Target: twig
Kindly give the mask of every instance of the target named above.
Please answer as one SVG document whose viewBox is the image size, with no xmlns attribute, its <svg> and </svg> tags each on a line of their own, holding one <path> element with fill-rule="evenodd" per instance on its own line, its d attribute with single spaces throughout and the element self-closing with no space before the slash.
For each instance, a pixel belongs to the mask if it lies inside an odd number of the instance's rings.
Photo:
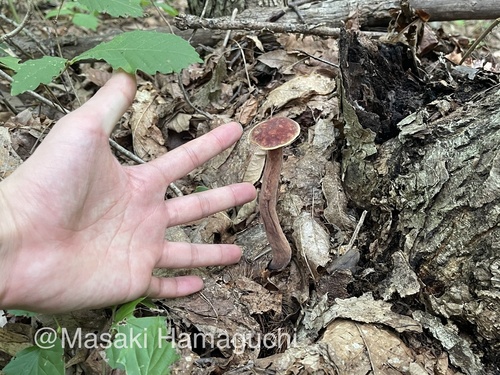
<svg viewBox="0 0 500 375">
<path fill-rule="evenodd" d="M 378 368 L 376 368 L 373 362 L 370 349 L 368 343 L 366 342 L 364 334 L 359 326 L 358 322 L 357 324 L 356 322 L 355 325 L 365 345 L 369 361 L 372 369 L 373 375 L 377 375 L 378 371 Z"/>
<path fill-rule="evenodd" d="M 20 24 L 13 30 L 6 34 L 0 37 L 0 42 L 3 42 L 10 38 L 11 38 L 17 35 L 25 26 L 28 20 L 31 15 L 32 10 L 32 6 L 31 1 L 28 1 L 28 9 L 26 14 L 24 18 Z"/>
<path fill-rule="evenodd" d="M 302 5 L 300 2 L 288 2 L 288 7 L 294 11 L 298 17 L 301 23 L 306 24 L 306 22 L 302 14 L 299 9 L 299 6 Z M 308 0 L 307 0 L 307 2 L 311 2 Z"/>
<path fill-rule="evenodd" d="M 181 73 L 178 73 L 178 84 L 181 89 L 181 90 L 186 101 L 194 110 L 210 120 L 213 120 L 213 116 L 207 112 L 199 108 L 193 104 L 189 98 L 189 96 L 185 89 L 184 85 L 182 83 L 182 77 Z"/>
<path fill-rule="evenodd" d="M 109 137 L 109 141 L 110 145 L 122 154 L 139 164 L 145 164 L 146 162 L 141 158 L 136 155 L 117 143 L 117 142 L 110 138 Z"/>
<path fill-rule="evenodd" d="M 479 44 L 486 36 L 489 33 L 500 23 L 500 18 L 497 18 L 476 40 L 473 44 L 466 52 L 460 61 L 459 64 L 460 65 L 468 58 Z"/>
<path fill-rule="evenodd" d="M 295 12 L 299 18 L 300 21 L 305 24 L 306 23 L 298 7 L 305 4 L 310 3 L 317 1 L 318 0 L 301 0 L 293 2 L 289 2 L 288 0 L 284 0 L 283 3 L 284 6 L 289 8 Z M 287 9 L 280 9 L 279 11 L 271 15 L 267 20 L 267 21 L 271 22 L 275 22 L 282 18 L 286 13 Z"/>
<path fill-rule="evenodd" d="M 227 45 L 231 34 L 231 30 L 228 30 L 226 34 L 225 38 L 222 45 L 224 49 Z M 231 21 L 234 21 L 238 12 L 238 10 L 239 9 L 235 8 L 232 13 L 231 17 Z"/>
<path fill-rule="evenodd" d="M 304 54 L 311 58 L 324 63 L 333 67 L 340 69 L 339 65 L 333 63 L 329 61 L 313 55 L 305 51 L 301 50 L 297 50 L 298 53 Z"/>
<path fill-rule="evenodd" d="M 352 236 L 346 248 L 346 253 L 352 248 L 357 237 L 361 228 L 362 227 L 368 211 L 364 210 L 359 220 Z"/>
<path fill-rule="evenodd" d="M 241 53 L 245 69 L 246 76 L 249 90 L 252 91 L 253 89 L 247 66 L 247 64 L 244 51 L 241 45 L 235 40 L 236 41 L 234 41 L 239 48 Z"/>
<path fill-rule="evenodd" d="M 195 16 L 183 14 L 179 14 L 174 20 L 176 27 L 182 30 L 203 28 L 207 29 L 228 30 L 252 30 L 259 31 L 266 30 L 277 33 L 295 33 L 311 35 L 339 37 L 341 29 L 328 27 L 321 25 L 310 25 L 286 23 L 260 22 L 254 21 L 250 19 L 244 19 L 232 21 L 226 18 L 220 18 L 204 19 Z"/>
<path fill-rule="evenodd" d="M 25 34 L 31 39 L 40 50 L 43 54 L 49 55 L 50 51 L 38 40 L 34 34 L 27 29 L 23 27 L 22 32 Z M 0 13 L 0 19 L 13 26 L 16 27 L 19 25 L 15 22 L 6 17 L 4 14 Z"/>
<path fill-rule="evenodd" d="M 174 30 L 173 29 L 168 20 L 167 20 L 158 6 L 155 1 L 151 1 L 151 5 L 155 8 L 158 14 L 159 15 L 170 30 L 171 34 L 175 34 Z"/>
<path fill-rule="evenodd" d="M 139 164 L 147 164 L 144 160 L 117 143 L 117 142 L 110 138 L 109 137 L 109 142 L 111 146 L 124 155 L 130 159 L 134 161 Z M 174 193 L 177 197 L 184 196 L 182 192 L 174 183 L 170 183 L 169 186 Z"/>
</svg>

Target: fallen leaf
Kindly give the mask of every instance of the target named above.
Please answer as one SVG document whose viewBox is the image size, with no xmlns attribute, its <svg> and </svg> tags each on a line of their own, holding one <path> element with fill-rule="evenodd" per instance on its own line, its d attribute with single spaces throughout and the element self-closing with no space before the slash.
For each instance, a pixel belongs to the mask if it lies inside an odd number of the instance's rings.
<svg viewBox="0 0 500 375">
<path fill-rule="evenodd" d="M 258 112 L 259 101 L 255 98 L 251 96 L 248 100 L 239 107 L 239 112 L 237 115 L 238 122 L 239 122 L 244 126 L 249 124 Z"/>
<path fill-rule="evenodd" d="M 465 337 L 457 333 L 457 328 L 443 325 L 440 319 L 428 313 L 421 311 L 415 311 L 412 315 L 415 319 L 423 325 L 423 327 L 430 331 L 433 337 L 440 341 L 442 345 L 448 352 L 450 357 L 451 363 L 460 368 L 467 374 L 471 375 L 476 374 L 483 374 L 483 367 L 480 360 L 472 350 L 469 343 Z"/>
<path fill-rule="evenodd" d="M 371 293 L 365 293 L 359 297 L 355 297 L 344 299 L 335 299 L 335 304 L 329 307 L 325 299 L 318 303 L 311 310 L 306 312 L 304 319 L 304 326 L 312 331 L 317 332 L 322 327 L 326 327 L 333 321 L 340 318 L 344 318 L 363 323 L 381 324 L 392 328 L 399 332 L 422 332 L 422 327 L 419 322 L 407 316 L 396 313 L 392 311 L 392 304 L 381 300 L 375 300 Z"/>
<path fill-rule="evenodd" d="M 158 121 L 156 94 L 145 87 L 137 92 L 136 96 L 136 100 L 132 106 L 133 111 L 129 123 L 132 132 L 133 146 L 136 155 L 147 161 L 158 157 L 166 153 L 165 140 L 160 129 L 156 125 Z"/>
<path fill-rule="evenodd" d="M 277 109 L 282 107 L 293 100 L 301 99 L 305 100 L 314 95 L 327 95 L 334 91 L 336 84 L 334 79 L 316 73 L 308 76 L 298 76 L 291 79 L 278 87 L 269 93 L 265 101 L 262 105 L 260 113 L 265 114 L 270 108 Z"/>
<path fill-rule="evenodd" d="M 392 256 L 393 264 L 393 268 L 388 278 L 379 285 L 381 295 L 384 300 L 388 300 L 394 293 L 398 293 L 401 298 L 418 293 L 420 290 L 420 284 L 417 276 L 411 268 L 405 255 L 401 251 L 397 251 Z"/>
<path fill-rule="evenodd" d="M 235 285 L 242 293 L 239 300 L 247 307 L 250 314 L 262 314 L 266 312 L 273 311 L 276 313 L 281 313 L 282 307 L 282 296 L 278 293 L 272 293 L 259 284 L 248 278 L 243 276 L 241 276 L 235 280 Z"/>
<path fill-rule="evenodd" d="M 189 131 L 190 125 L 190 121 L 192 117 L 192 115 L 183 113 L 178 113 L 172 120 L 165 124 L 165 125 L 169 129 L 173 130 L 178 133 L 180 133 L 184 131 Z"/>
<path fill-rule="evenodd" d="M 253 184 L 260 180 L 265 164 L 267 152 L 256 147 L 254 147 L 255 152 L 251 154 L 243 178 L 243 182 L 249 182 Z"/>
<path fill-rule="evenodd" d="M 351 218 L 347 212 L 347 205 L 348 201 L 342 185 L 340 171 L 341 168 L 339 162 L 328 162 L 326 165 L 326 169 L 324 177 L 322 179 L 322 190 L 327 202 L 327 206 L 324 211 L 324 216 L 329 223 L 334 225 L 343 230 L 353 230 L 355 226 L 355 221 Z"/>
<path fill-rule="evenodd" d="M 318 276 L 316 271 L 318 267 L 325 267 L 327 263 L 331 260 L 329 234 L 308 212 L 302 212 L 299 217 L 295 219 L 293 226 L 294 231 L 293 236 L 295 240 L 296 246 L 305 259 L 308 265 L 312 268 L 313 276 Z"/>
<path fill-rule="evenodd" d="M 20 158 L 12 147 L 12 143 L 8 129 L 2 126 L 0 129 L 0 180 L 5 178 L 9 176 L 15 169 L 21 165 L 22 159 Z"/>
<path fill-rule="evenodd" d="M 285 51 L 281 49 L 277 49 L 263 54 L 258 57 L 257 60 L 264 64 L 268 66 L 279 70 L 283 70 L 287 71 L 292 66 L 300 60 L 296 55 L 289 54 Z"/>
</svg>

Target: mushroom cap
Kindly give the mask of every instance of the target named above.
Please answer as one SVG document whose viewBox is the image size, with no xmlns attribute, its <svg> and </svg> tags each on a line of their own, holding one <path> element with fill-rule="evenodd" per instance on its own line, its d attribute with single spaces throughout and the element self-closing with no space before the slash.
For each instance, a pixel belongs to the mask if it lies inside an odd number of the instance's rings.
<svg viewBox="0 0 500 375">
<path fill-rule="evenodd" d="M 285 117 L 273 117 L 256 125 L 249 133 L 249 140 L 253 143 L 257 145 L 263 150 L 272 150 L 289 145 L 297 138 L 300 133 L 300 125 L 296 122 Z"/>
</svg>

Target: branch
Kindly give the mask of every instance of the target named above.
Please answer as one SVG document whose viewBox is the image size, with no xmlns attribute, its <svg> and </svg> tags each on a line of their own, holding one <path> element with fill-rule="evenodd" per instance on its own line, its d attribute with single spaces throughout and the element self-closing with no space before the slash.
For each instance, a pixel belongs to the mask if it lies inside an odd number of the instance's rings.
<svg viewBox="0 0 500 375">
<path fill-rule="evenodd" d="M 31 15 L 32 9 L 32 5 L 30 1 L 29 3 L 27 12 L 24 18 L 20 24 L 13 30 L 0 37 L 0 42 L 3 42 L 12 37 L 13 37 L 19 33 L 25 26 L 28 20 Z"/>
<path fill-rule="evenodd" d="M 263 31 L 265 30 L 277 33 L 296 33 L 310 35 L 329 36 L 337 38 L 340 34 L 340 28 L 327 27 L 320 24 L 314 25 L 287 23 L 260 22 L 249 19 L 233 20 L 225 18 L 206 19 L 195 16 L 183 14 L 179 14 L 174 20 L 175 26 L 181 30 L 192 29 L 197 29 L 234 30 L 246 30 Z"/>
</svg>

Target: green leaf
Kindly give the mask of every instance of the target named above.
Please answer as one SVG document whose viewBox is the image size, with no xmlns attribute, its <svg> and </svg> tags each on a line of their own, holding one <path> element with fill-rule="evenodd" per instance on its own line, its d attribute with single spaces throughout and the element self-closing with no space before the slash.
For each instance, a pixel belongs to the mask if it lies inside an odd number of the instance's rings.
<svg viewBox="0 0 500 375">
<path fill-rule="evenodd" d="M 17 71 L 18 70 L 20 65 L 19 63 L 20 59 L 15 57 L 7 56 L 5 57 L 0 57 L 0 66 L 2 66 L 8 69 L 10 69 L 14 71 Z"/>
<path fill-rule="evenodd" d="M 169 5 L 165 3 L 157 3 L 157 6 L 162 9 L 168 14 L 173 17 L 177 16 L 179 12 L 176 9 Z"/>
<path fill-rule="evenodd" d="M 7 310 L 7 314 L 8 313 L 15 316 L 20 316 L 33 317 L 37 315 L 38 314 L 29 311 L 21 310 Z"/>
<path fill-rule="evenodd" d="M 128 16 L 135 17 L 141 17 L 143 14 L 143 10 L 140 4 L 142 0 L 79 0 L 79 2 L 88 8 L 91 12 L 96 11 L 100 13 L 107 13 L 114 17 L 124 17 Z"/>
<path fill-rule="evenodd" d="M 114 323 L 118 323 L 127 319 L 128 318 L 133 317 L 133 313 L 137 305 L 143 301 L 146 297 L 140 297 L 140 298 L 122 305 L 117 311 L 114 318 Z"/>
<path fill-rule="evenodd" d="M 200 185 L 196 186 L 196 187 L 194 191 L 194 193 L 198 193 L 210 190 L 208 187 Z"/>
<path fill-rule="evenodd" d="M 92 14 L 90 14 L 76 13 L 73 18 L 72 20 L 73 24 L 95 31 L 98 25 L 99 21 L 97 17 Z"/>
<path fill-rule="evenodd" d="M 13 78 L 11 93 L 14 96 L 29 90 L 36 89 L 41 84 L 47 84 L 51 82 L 53 78 L 60 75 L 66 66 L 67 60 L 62 58 L 49 56 L 44 56 L 43 58 L 34 60 L 29 60 L 19 65 L 19 68 Z"/>
<path fill-rule="evenodd" d="M 55 338 L 54 345 L 51 349 L 44 349 L 37 346 L 33 346 L 22 350 L 4 367 L 3 372 L 6 375 L 18 375 L 22 374 L 39 375 L 64 375 L 65 371 L 63 357 L 63 350 L 61 341 L 59 338 Z"/>
<path fill-rule="evenodd" d="M 161 2 L 154 2 L 154 5 L 159 8 L 166 12 L 168 14 L 172 16 L 177 16 L 179 12 L 174 8 L 168 4 Z M 149 6 L 153 4 L 150 0 L 141 0 L 141 6 L 144 7 Z"/>
<path fill-rule="evenodd" d="M 169 367 L 180 358 L 170 342 L 166 341 L 167 335 L 166 318 L 162 317 L 153 317 L 139 318 L 131 317 L 126 322 L 126 324 L 115 326 L 116 332 L 113 343 L 106 350 L 106 356 L 109 361 L 109 365 L 113 368 L 125 369 L 128 375 L 163 375 L 169 372 Z"/>
<path fill-rule="evenodd" d="M 45 16 L 46 19 L 48 19 L 56 17 L 68 15 L 73 15 L 75 12 L 71 9 L 74 8 L 74 4 L 71 8 L 69 7 L 64 7 L 60 9 L 55 9 L 48 12 Z"/>
<path fill-rule="evenodd" d="M 86 59 L 92 59 L 103 60 L 110 64 L 114 69 L 122 69 L 129 73 L 134 73 L 138 70 L 151 74 L 158 72 L 167 74 L 173 72 L 178 72 L 189 65 L 196 62 L 202 62 L 195 50 L 187 41 L 173 34 L 161 33 L 153 31 L 146 31 L 138 30 L 121 34 L 108 42 L 102 43 L 74 58 L 71 63 Z"/>
</svg>

